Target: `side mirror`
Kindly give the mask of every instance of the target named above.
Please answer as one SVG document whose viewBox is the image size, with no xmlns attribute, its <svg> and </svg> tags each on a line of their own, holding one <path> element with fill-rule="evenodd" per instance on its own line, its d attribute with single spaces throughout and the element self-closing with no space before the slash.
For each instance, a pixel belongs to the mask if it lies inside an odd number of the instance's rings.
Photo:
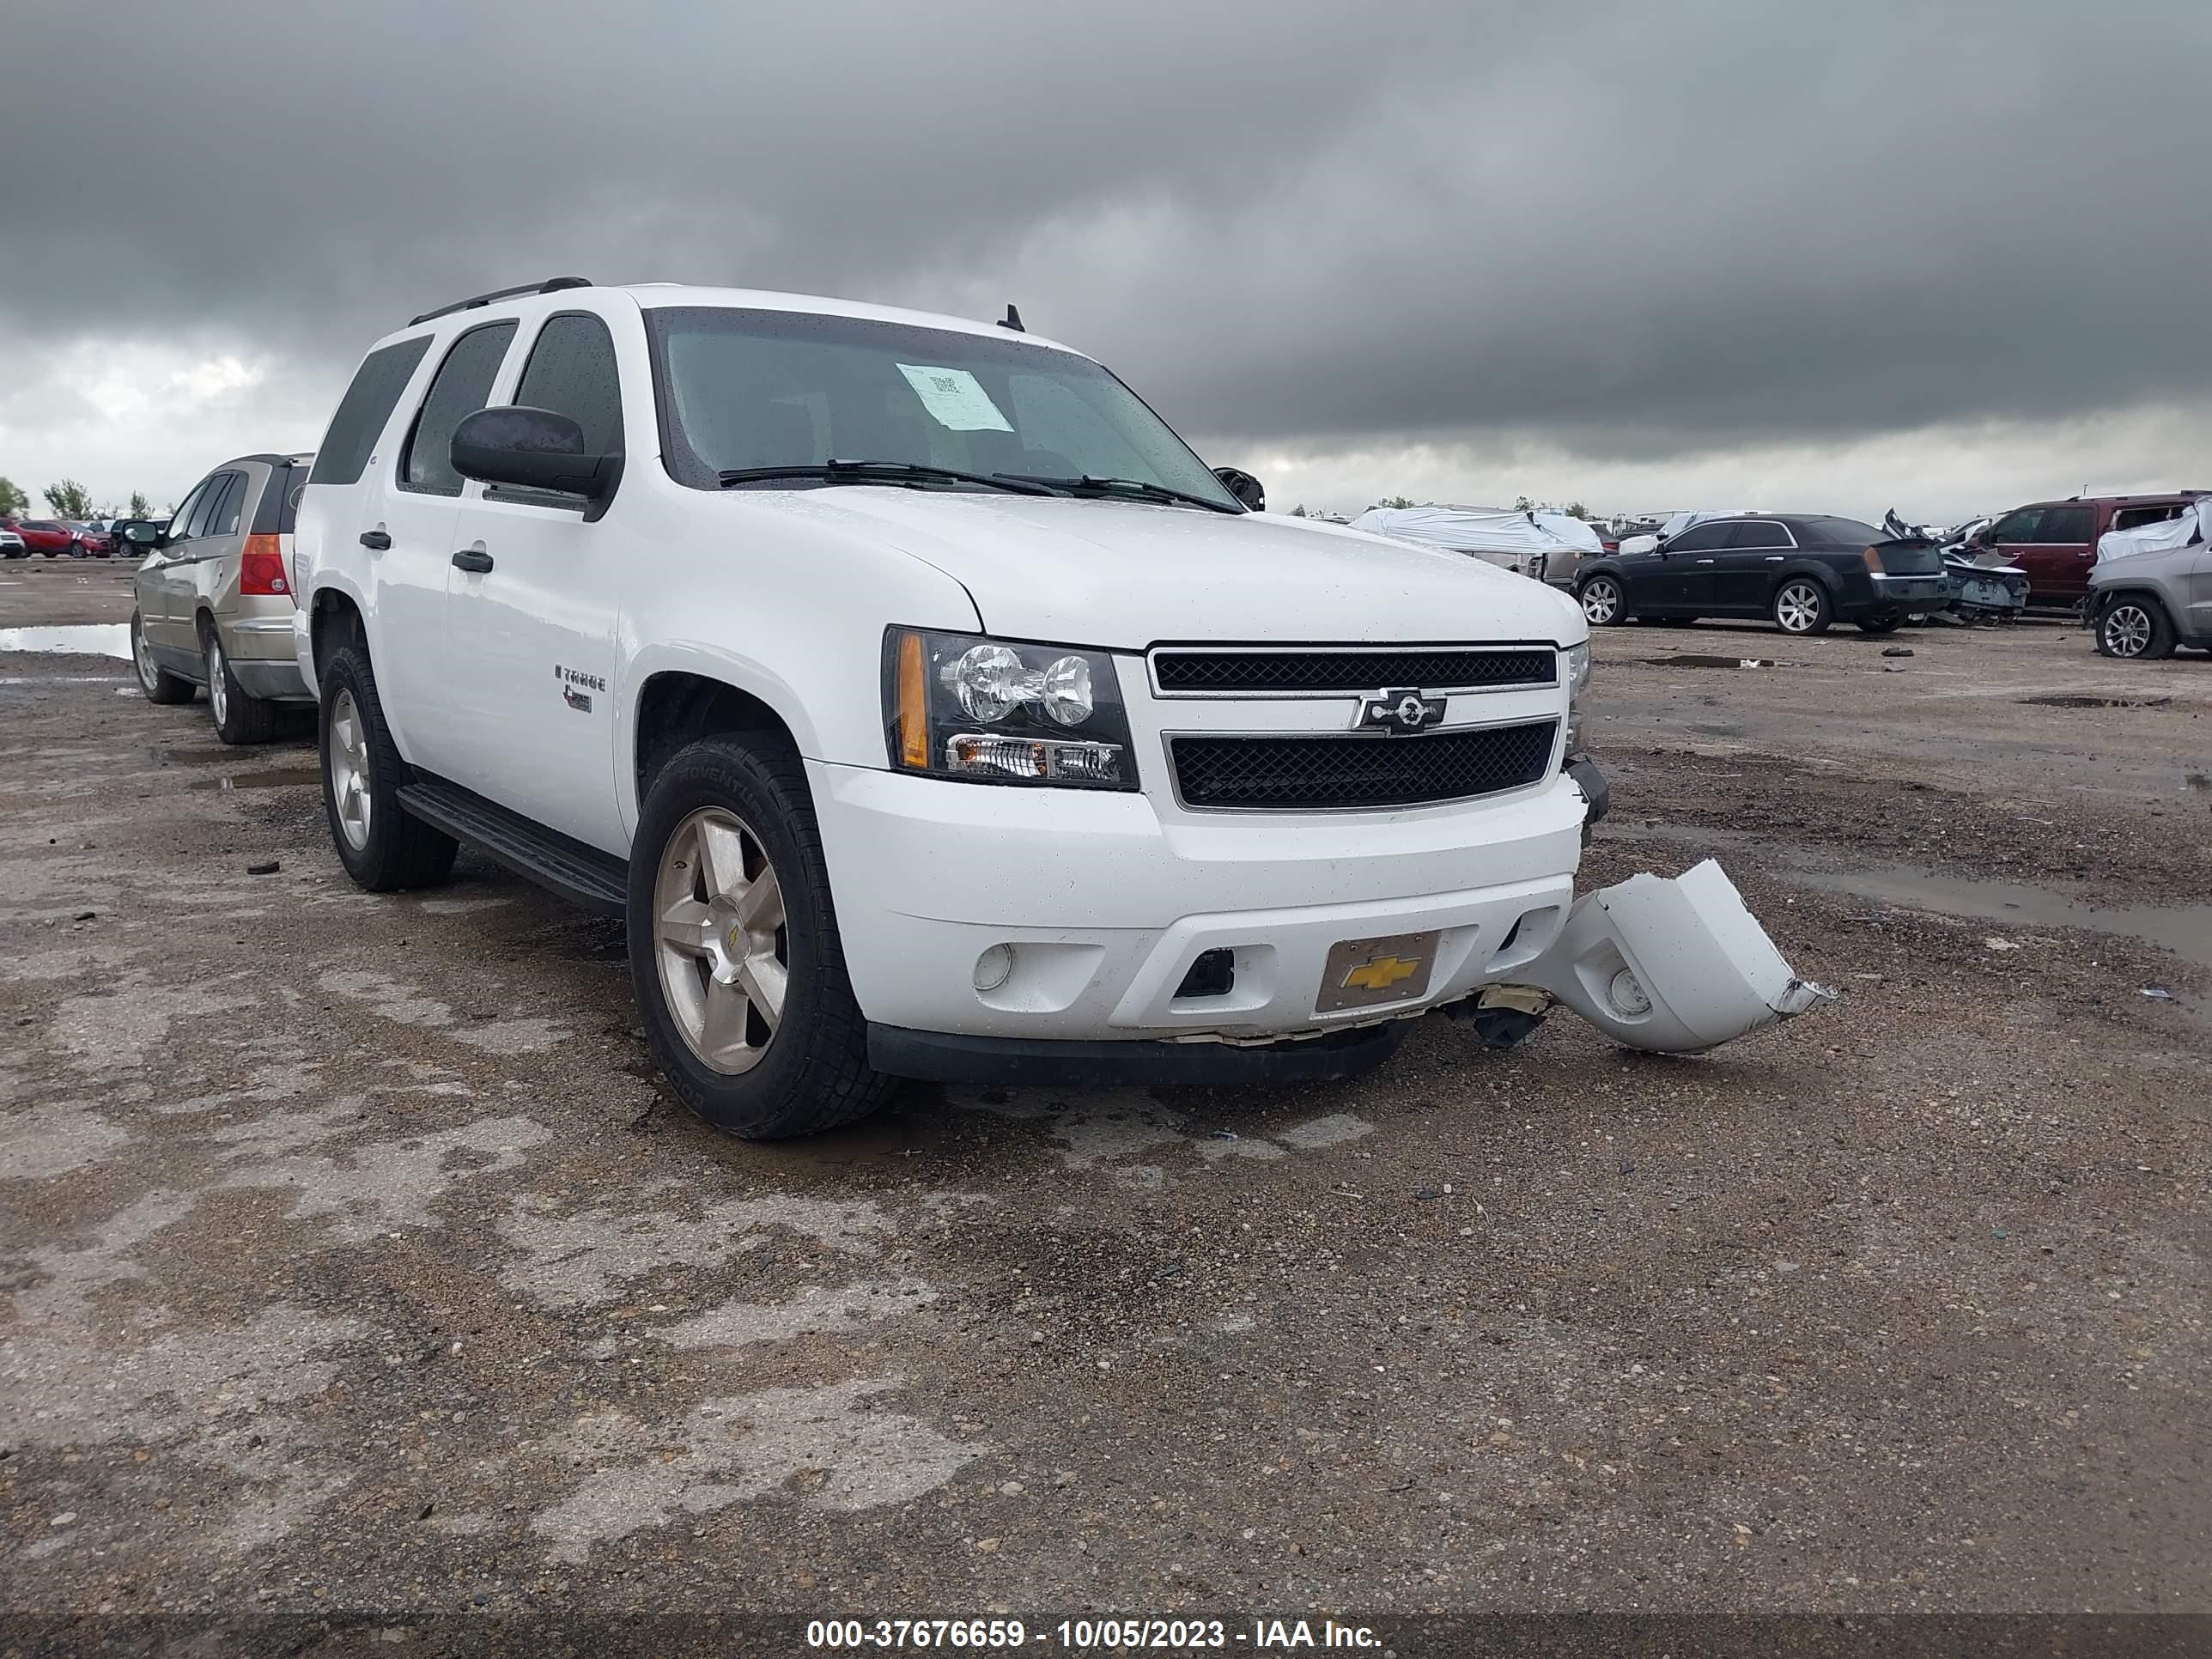
<svg viewBox="0 0 2212 1659">
<path fill-rule="evenodd" d="M 125 523 L 121 529 L 122 539 L 135 546 L 153 548 L 160 546 L 165 538 L 162 528 L 151 521 L 132 520 Z"/>
<path fill-rule="evenodd" d="M 523 406 L 502 406 L 481 409 L 463 418 L 455 428 L 449 447 L 451 465 L 460 476 L 493 484 L 577 495 L 599 507 L 611 495 L 622 471 L 622 455 L 586 455 L 581 428 L 572 417 L 553 411 Z"/>
<path fill-rule="evenodd" d="M 1632 556 L 1654 552 L 1659 548 L 1658 538 L 1646 534 L 1631 537 L 1620 541 L 1618 549 L 1619 555 Z"/>
<path fill-rule="evenodd" d="M 1249 511 L 1257 513 L 1265 511 L 1264 489 L 1258 479 L 1248 472 L 1236 467 L 1224 466 L 1213 469 L 1214 475 L 1237 501 Z"/>
</svg>

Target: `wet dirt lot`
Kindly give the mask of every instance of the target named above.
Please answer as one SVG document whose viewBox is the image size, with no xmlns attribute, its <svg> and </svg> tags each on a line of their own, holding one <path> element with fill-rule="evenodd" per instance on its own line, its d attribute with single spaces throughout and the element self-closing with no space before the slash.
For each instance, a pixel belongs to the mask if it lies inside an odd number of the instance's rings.
<svg viewBox="0 0 2212 1659">
<path fill-rule="evenodd" d="M 618 933 L 466 855 L 450 888 L 392 899 L 353 890 L 330 852 L 306 744 L 223 750 L 201 705 L 152 708 L 113 658 L 0 653 L 0 1599 L 18 1615 L 219 1609 L 540 1613 L 763 1607 L 813 1613 L 1369 1613 L 1467 1609 L 2204 1609 L 2212 1606 L 2212 1367 L 2206 1329 L 2212 658 L 2124 668 L 2057 627 L 1819 640 L 1714 625 L 1601 635 L 1595 742 L 1617 804 L 1587 863 L 1594 881 L 1719 854 L 1798 969 L 1843 990 L 1837 1007 L 1698 1060 L 1629 1056 L 1562 1013 L 1515 1054 L 1486 1054 L 1436 1019 L 1367 1079 L 1266 1092 L 914 1091 L 877 1121 L 815 1143 L 758 1148 L 717 1138 L 663 1102 L 636 1031 Z M 126 568 L 0 567 L 0 627 L 125 621 Z"/>
</svg>

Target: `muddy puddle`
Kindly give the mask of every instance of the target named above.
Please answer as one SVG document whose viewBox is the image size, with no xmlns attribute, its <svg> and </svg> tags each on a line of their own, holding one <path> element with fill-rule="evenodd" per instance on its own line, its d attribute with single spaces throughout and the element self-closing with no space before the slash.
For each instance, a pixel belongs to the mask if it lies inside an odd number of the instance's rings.
<svg viewBox="0 0 2212 1659">
<path fill-rule="evenodd" d="M 1726 669 L 1765 669 L 1792 665 L 1773 659 L 1704 653 L 1682 653 L 1635 659 L 1649 666 Z"/>
<path fill-rule="evenodd" d="M 99 655 L 130 661 L 132 658 L 128 624 L 112 623 L 0 628 L 0 652 L 18 652 Z"/>
<path fill-rule="evenodd" d="M 222 775 L 194 781 L 187 787 L 192 790 L 229 793 L 315 784 L 320 781 L 320 771 L 315 767 L 276 769 L 245 774 Z"/>
</svg>

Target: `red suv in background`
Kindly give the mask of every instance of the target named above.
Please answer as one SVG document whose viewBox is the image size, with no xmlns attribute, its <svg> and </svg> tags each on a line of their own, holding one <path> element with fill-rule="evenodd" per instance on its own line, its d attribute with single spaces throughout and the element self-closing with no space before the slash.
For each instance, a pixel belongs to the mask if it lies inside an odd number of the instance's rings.
<svg viewBox="0 0 2212 1659">
<path fill-rule="evenodd" d="M 1968 541 L 1970 548 L 1997 550 L 2029 574 L 2028 604 L 2036 607 L 2074 607 L 2087 597 L 2088 573 L 2095 562 L 2098 540 L 2108 531 L 2130 528 L 2175 517 L 2203 491 L 2187 490 L 2156 495 L 2070 498 L 2021 507 L 2000 516 Z"/>
<path fill-rule="evenodd" d="M 76 552 L 76 532 L 68 526 L 57 520 L 9 519 L 0 519 L 0 527 L 14 531 L 21 537 L 28 553 L 41 553 L 50 558 Z"/>
</svg>

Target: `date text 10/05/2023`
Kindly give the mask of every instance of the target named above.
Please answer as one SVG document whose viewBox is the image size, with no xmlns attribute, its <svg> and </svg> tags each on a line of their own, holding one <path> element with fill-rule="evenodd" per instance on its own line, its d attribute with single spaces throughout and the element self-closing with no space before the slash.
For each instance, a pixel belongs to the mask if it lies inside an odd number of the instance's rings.
<svg viewBox="0 0 2212 1659">
<path fill-rule="evenodd" d="M 1053 1644 L 1067 1650 L 1179 1650 L 1237 1649 L 1260 1654 L 1310 1649 L 1383 1650 L 1383 1638 L 1369 1626 L 1303 1620 L 1253 1619 L 1242 1629 L 1221 1620 L 1148 1618 L 1131 1616 L 1060 1620 L 1055 1625 L 1033 1627 L 1017 1619 L 927 1618 L 816 1620 L 807 1623 L 805 1638 L 810 1649 L 912 1649 L 988 1650 Z"/>
</svg>

